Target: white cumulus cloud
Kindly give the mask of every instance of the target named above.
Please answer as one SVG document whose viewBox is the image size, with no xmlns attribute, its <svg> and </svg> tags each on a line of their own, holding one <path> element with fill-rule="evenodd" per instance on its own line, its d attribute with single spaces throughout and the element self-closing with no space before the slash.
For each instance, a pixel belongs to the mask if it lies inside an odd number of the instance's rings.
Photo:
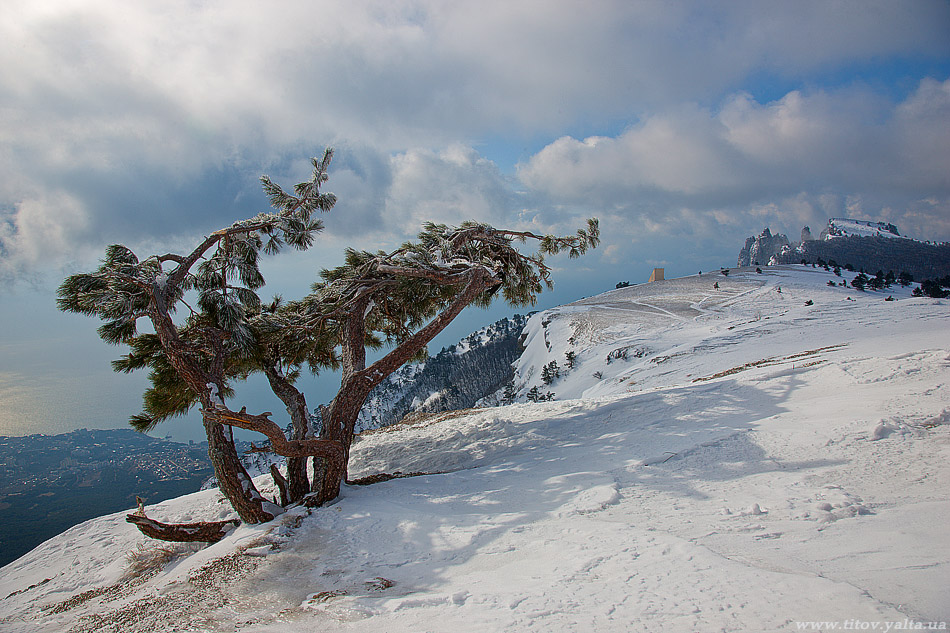
<svg viewBox="0 0 950 633">
<path fill-rule="evenodd" d="M 850 211 L 873 213 L 886 209 L 901 219 L 895 208 L 916 206 L 915 215 L 927 212 L 916 201 L 925 197 L 937 201 L 930 211 L 934 221 L 946 216 L 950 192 L 950 83 L 927 79 L 904 102 L 892 104 L 864 88 L 810 94 L 794 90 L 775 102 L 759 103 L 746 93 L 735 94 L 716 110 L 690 105 L 653 115 L 615 137 L 558 138 L 519 167 L 519 176 L 525 185 L 554 199 L 625 211 L 632 216 L 648 207 L 651 217 L 679 217 L 683 208 L 715 218 L 725 210 L 748 223 L 770 215 L 815 221 L 843 209 L 845 198 L 861 195 L 865 208 Z"/>
</svg>

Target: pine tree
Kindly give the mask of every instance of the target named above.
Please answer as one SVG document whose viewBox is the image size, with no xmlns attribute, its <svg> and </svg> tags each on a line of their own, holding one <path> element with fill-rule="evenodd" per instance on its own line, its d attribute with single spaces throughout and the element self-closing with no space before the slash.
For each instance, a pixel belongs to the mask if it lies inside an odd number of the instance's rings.
<svg viewBox="0 0 950 633">
<path fill-rule="evenodd" d="M 944 290 L 944 285 L 950 285 L 950 284 L 944 284 L 943 281 L 950 281 L 948 280 L 930 279 L 932 280 L 925 280 L 920 283 L 919 290 L 921 291 L 920 295 L 915 292 L 915 296 L 922 296 L 933 298 L 946 298 L 950 297 L 950 291 Z"/>
<path fill-rule="evenodd" d="M 560 371 L 556 361 L 551 361 L 542 367 L 542 381 L 547 385 L 552 384 L 560 375 Z"/>
<path fill-rule="evenodd" d="M 863 291 L 869 282 L 869 278 L 863 273 L 858 273 L 851 282 L 852 287 L 858 290 Z"/>
<path fill-rule="evenodd" d="M 537 386 L 534 386 L 527 392 L 526 397 L 530 402 L 538 402 L 542 397 L 539 390 Z"/>
<path fill-rule="evenodd" d="M 599 226 L 595 218 L 573 236 L 562 237 L 499 229 L 470 221 L 457 227 L 428 223 L 416 239 L 389 253 L 346 250 L 344 264 L 322 272 L 311 293 L 298 301 L 262 303 L 258 293 L 264 284 L 258 256 L 277 254 L 286 244 L 304 251 L 323 226 L 312 214 L 331 209 L 337 198 L 319 190 L 327 178 L 332 152 L 328 149 L 322 160 L 313 159 L 313 176 L 289 194 L 265 176 L 261 180 L 275 210 L 211 233 L 189 254 L 154 255 L 141 260 L 125 246 L 110 246 L 102 265 L 92 273 L 69 276 L 59 288 L 59 308 L 101 318 L 100 337 L 110 343 L 128 345 L 130 352 L 113 365 L 118 372 L 149 368 L 150 387 L 144 395 L 144 412 L 132 418 L 132 426 L 143 431 L 199 405 L 219 486 L 246 523 L 269 521 L 280 509 L 265 503 L 246 473 L 224 428 L 237 427 L 261 433 L 270 441 L 266 449 L 288 458 L 288 477 L 272 469 L 283 503 L 319 505 L 335 498 L 343 482 L 358 413 L 371 389 L 406 362 L 425 356 L 427 344 L 469 304 L 488 306 L 498 295 L 512 305 L 532 305 L 544 286 L 551 287 L 551 271 L 543 257 L 566 251 L 574 259 L 599 244 Z M 269 412 L 255 414 L 229 407 L 234 383 L 253 373 L 263 373 L 290 416 L 293 430 L 289 440 Z M 319 429 L 295 380 L 305 369 L 316 371 L 328 367 L 341 369 L 341 387 L 332 402 L 320 410 Z M 368 366 L 366 350 L 388 345 L 392 350 Z M 536 240 L 539 252 L 524 255 L 515 245 Z M 138 333 L 137 320 L 150 319 L 154 333 Z M 193 308 L 184 299 L 189 291 L 198 295 Z M 312 479 L 306 472 L 308 457 L 315 461 Z M 173 319 L 180 307 L 188 312 L 184 319 Z"/>
<path fill-rule="evenodd" d="M 505 386 L 502 400 L 503 404 L 508 405 L 513 404 L 517 396 L 517 392 L 513 380 L 510 380 Z"/>
<path fill-rule="evenodd" d="M 287 245 L 305 251 L 324 226 L 313 214 L 330 210 L 337 201 L 333 194 L 320 192 L 333 154 L 329 149 L 321 159 L 314 159 L 311 180 L 297 185 L 294 194 L 288 194 L 264 175 L 261 180 L 275 210 L 239 221 L 204 238 L 190 253 L 153 255 L 140 260 L 127 246 L 111 245 L 97 271 L 69 276 L 58 289 L 58 308 L 99 318 L 104 322 L 97 332 L 106 343 L 128 345 L 130 353 L 113 364 L 115 370 L 127 372 L 149 367 L 151 386 L 144 395 L 145 411 L 129 420 L 134 428 L 145 432 L 161 421 L 200 405 L 209 446 L 209 452 L 219 486 L 243 521 L 255 523 L 272 519 L 276 510 L 268 506 L 253 485 L 236 452 L 232 438 L 224 433 L 224 426 L 240 426 L 227 409 L 226 400 L 232 393 L 231 381 L 248 375 L 261 352 L 251 324 L 251 317 L 262 309 L 257 291 L 265 284 L 258 265 L 260 253 L 275 254 Z M 281 428 L 262 414 L 260 428 L 276 447 L 285 438 Z M 138 333 L 138 320 L 144 318 L 150 321 L 154 333 Z M 308 453 L 334 452 L 334 446 L 309 446 Z M 188 291 L 197 295 L 194 309 L 184 299 Z M 181 306 L 189 313 L 183 320 L 174 320 Z"/>
<path fill-rule="evenodd" d="M 576 354 L 573 350 L 569 350 L 565 352 L 565 356 L 566 366 L 570 369 L 574 369 L 576 362 Z"/>
<path fill-rule="evenodd" d="M 886 280 L 883 271 L 879 270 L 875 275 L 875 276 L 868 281 L 867 284 L 872 290 L 882 290 L 886 284 Z"/>
</svg>

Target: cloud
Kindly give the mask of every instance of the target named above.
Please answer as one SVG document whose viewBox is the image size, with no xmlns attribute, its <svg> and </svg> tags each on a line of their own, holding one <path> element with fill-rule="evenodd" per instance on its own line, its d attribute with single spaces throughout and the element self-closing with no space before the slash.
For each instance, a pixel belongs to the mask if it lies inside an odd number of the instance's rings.
<svg viewBox="0 0 950 633">
<path fill-rule="evenodd" d="M 31 198 L 20 203 L 4 222 L 0 222 L 0 283 L 23 277 L 30 277 L 35 269 L 49 264 L 49 254 L 75 252 L 75 238 L 88 228 L 88 215 L 78 201 L 61 193 L 47 197 Z"/>
<path fill-rule="evenodd" d="M 888 2 L 814 3 L 806 11 L 797 3 L 736 2 L 701 10 L 691 3 L 597 0 L 583 5 L 567 0 L 461 3 L 421 0 L 287 2 L 269 8 L 248 0 L 198 3 L 184 0 L 124 3 L 108 0 L 52 1 L 5 6 L 0 51 L 5 102 L 14 103 L 12 124 L 43 121 L 45 125 L 19 129 L 15 136 L 43 154 L 44 162 L 80 160 L 104 167 L 125 157 L 115 147 L 133 147 L 142 160 L 187 172 L 208 163 L 227 159 L 235 148 L 275 149 L 307 140 L 317 145 L 344 139 L 398 152 L 412 146 L 440 146 L 490 133 L 555 133 L 564 127 L 603 121 L 690 100 L 718 99 L 754 72 L 796 77 L 815 68 L 834 68 L 884 55 L 947 55 L 950 51 L 942 28 L 950 19 L 950 9 L 944 3 L 916 3 L 911 9 Z"/>
<path fill-rule="evenodd" d="M 493 162 L 479 156 L 474 149 L 457 143 L 442 151 L 412 150 L 392 157 L 393 181 L 386 200 L 386 219 L 399 228 L 419 227 L 425 221 L 456 224 L 466 219 L 498 224 L 508 219 L 508 215 L 518 204 L 518 195 Z"/>
<path fill-rule="evenodd" d="M 334 193 L 339 200 L 331 213 L 324 218 L 327 235 L 349 241 L 358 238 L 382 247 L 391 246 L 415 235 L 426 221 L 457 224 L 467 219 L 493 223 L 504 222 L 515 216 L 526 199 L 516 189 L 518 182 L 502 173 L 494 162 L 485 158 L 469 145 L 456 143 L 438 150 L 414 148 L 392 154 L 366 145 L 344 143 L 336 147 L 326 190 Z M 269 175 L 286 184 L 308 177 L 309 161 L 297 160 Z"/>
<path fill-rule="evenodd" d="M 895 105 L 863 88 L 807 93 L 794 90 L 775 102 L 761 104 L 744 92 L 731 96 L 717 111 L 691 104 L 652 116 L 615 137 L 559 138 L 519 166 L 519 177 L 528 188 L 558 201 L 616 210 L 618 217 L 639 218 L 649 214 L 650 222 L 637 221 L 638 230 L 656 232 L 695 227 L 697 218 L 723 225 L 734 224 L 747 230 L 766 220 L 803 221 L 823 224 L 826 218 L 843 213 L 873 218 L 884 212 L 899 223 L 903 209 L 913 209 L 914 225 L 924 228 L 923 213 L 942 231 L 950 198 L 950 80 L 941 82 L 927 79 L 904 101 Z M 937 201 L 931 206 L 916 203 L 924 197 Z M 844 202 L 860 196 L 861 208 Z M 950 239 L 950 233 L 942 232 L 937 238 Z"/>
<path fill-rule="evenodd" d="M 340 222 L 327 227 L 342 236 L 407 232 L 424 213 L 451 220 L 452 214 L 550 224 L 570 216 L 580 195 L 568 191 L 572 177 L 590 201 L 625 206 L 624 194 L 653 192 L 645 206 L 664 207 L 675 192 L 677 204 L 693 210 L 700 195 L 709 207 L 732 208 L 752 193 L 796 196 L 795 177 L 804 179 L 806 192 L 843 181 L 856 188 L 871 170 L 890 191 L 899 188 L 905 158 L 920 168 L 903 186 L 919 190 L 946 173 L 945 137 L 926 132 L 948 115 L 939 104 L 947 84 L 926 84 L 895 111 L 869 91 L 871 106 L 857 96 L 803 89 L 764 105 L 739 91 L 754 77 L 796 85 L 885 59 L 946 60 L 950 50 L 943 26 L 950 22 L 950 5 L 940 2 L 809 3 L 733 2 L 706 7 L 690 2 L 656 2 L 540 0 L 445 3 L 440 0 L 290 1 L 267 7 L 250 0 L 156 0 L 131 3 L 112 0 L 50 0 L 40 3 L 6 3 L 0 13 L 0 220 L 6 270 L 15 271 L 113 241 L 176 239 L 210 230 L 241 214 L 262 210 L 256 179 L 263 171 L 292 183 L 302 161 L 328 144 L 339 148 L 332 187 L 340 194 Z M 524 192 L 469 148 L 491 137 L 536 143 L 568 134 L 531 159 L 520 175 L 534 189 Z M 64 245 L 27 230 L 29 217 L 60 224 Z M 627 123 L 633 125 L 624 135 L 573 140 Z M 842 159 L 805 165 L 814 154 Z M 889 156 L 890 176 L 874 154 Z M 558 182 L 552 168 L 571 165 Z M 56 215 L 64 200 L 74 214 Z M 861 113 L 855 121 L 836 110 Z"/>
</svg>

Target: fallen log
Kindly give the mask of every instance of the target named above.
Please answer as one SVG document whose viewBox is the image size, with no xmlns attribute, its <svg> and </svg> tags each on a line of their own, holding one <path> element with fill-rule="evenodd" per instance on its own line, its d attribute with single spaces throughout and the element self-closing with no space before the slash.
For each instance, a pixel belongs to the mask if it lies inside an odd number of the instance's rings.
<svg viewBox="0 0 950 633">
<path fill-rule="evenodd" d="M 353 480 L 346 480 L 347 485 L 352 485 L 365 486 L 401 478 L 416 477 L 437 474 L 445 474 L 442 472 L 415 472 L 403 473 L 398 470 L 393 473 L 380 473 L 363 477 Z"/>
<path fill-rule="evenodd" d="M 139 507 L 135 513 L 126 516 L 126 521 L 135 525 L 144 535 L 157 540 L 176 542 L 201 542 L 214 543 L 219 541 L 229 532 L 229 526 L 239 526 L 240 520 L 232 519 L 224 521 L 171 524 L 164 523 L 148 518 L 144 510 L 144 504 L 141 499 L 137 498 Z"/>
</svg>

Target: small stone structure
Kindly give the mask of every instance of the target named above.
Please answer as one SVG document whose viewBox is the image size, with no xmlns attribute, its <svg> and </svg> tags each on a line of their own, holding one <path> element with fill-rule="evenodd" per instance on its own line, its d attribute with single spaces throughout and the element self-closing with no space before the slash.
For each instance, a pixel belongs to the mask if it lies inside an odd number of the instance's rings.
<svg viewBox="0 0 950 633">
<path fill-rule="evenodd" d="M 654 268 L 650 277 L 649 282 L 660 281 L 665 279 L 664 274 L 664 268 Z"/>
</svg>

